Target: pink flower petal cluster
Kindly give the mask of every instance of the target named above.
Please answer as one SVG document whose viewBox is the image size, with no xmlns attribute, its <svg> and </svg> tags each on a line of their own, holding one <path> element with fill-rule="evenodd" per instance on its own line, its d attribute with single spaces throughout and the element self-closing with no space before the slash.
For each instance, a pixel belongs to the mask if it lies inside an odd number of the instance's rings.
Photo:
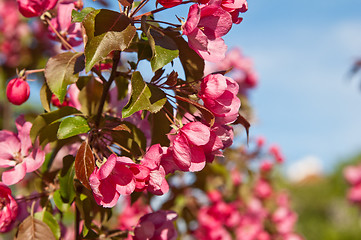
<svg viewBox="0 0 361 240">
<path fill-rule="evenodd" d="M 57 17 L 52 19 L 51 23 L 53 26 L 63 37 L 72 47 L 77 46 L 83 43 L 81 32 L 81 23 L 73 23 L 71 22 L 72 16 L 71 18 L 72 10 L 76 10 L 76 6 L 74 2 L 65 0 L 64 0 L 58 4 L 57 15 Z M 56 35 L 53 31 L 51 27 L 49 25 L 49 32 L 51 33 L 50 37 L 55 40 L 57 40 L 58 39 Z"/>
<path fill-rule="evenodd" d="M 211 133 L 209 127 L 200 122 L 191 122 L 186 124 L 180 129 L 176 135 L 169 135 L 171 142 L 170 148 L 172 152 L 173 160 L 179 169 L 183 171 L 199 171 L 204 168 L 206 162 L 205 145 L 209 142 Z"/>
<path fill-rule="evenodd" d="M 216 122 L 223 124 L 228 124 L 233 122 L 238 118 L 238 113 L 241 103 L 237 96 L 239 88 L 238 84 L 231 78 L 224 76 L 221 74 L 210 74 L 203 78 L 201 84 L 201 89 L 198 95 L 203 101 L 205 106 L 213 113 L 216 118 Z"/>
<path fill-rule="evenodd" d="M 0 232 L 3 233 L 10 231 L 12 229 L 14 220 L 15 220 L 18 214 L 18 205 L 14 198 L 12 197 L 11 193 L 11 189 L 4 184 L 0 182 L 0 200 L 1 204 L 0 213 Z"/>
<path fill-rule="evenodd" d="M 156 1 L 164 7 L 167 8 L 171 8 L 178 5 L 182 3 L 182 0 L 158 0 Z"/>
<path fill-rule="evenodd" d="M 361 206 L 361 164 L 354 166 L 348 166 L 345 168 L 343 173 L 345 178 L 351 186 L 352 187 L 348 190 L 347 197 L 349 201 L 358 205 L 359 206 Z"/>
<path fill-rule="evenodd" d="M 41 15 L 46 11 L 47 11 L 55 7 L 57 0 L 17 0 L 19 6 L 19 10 L 22 15 L 27 18 L 40 16 Z"/>
<path fill-rule="evenodd" d="M 26 173 L 32 172 L 36 170 L 41 166 L 45 159 L 45 152 L 39 147 L 32 145 L 30 137 L 30 130 L 33 125 L 29 122 L 25 122 L 24 116 L 19 116 L 16 121 L 16 125 L 18 132 L 18 134 L 5 130 L 0 131 L 0 167 L 5 168 L 11 168 L 2 173 L 2 182 L 7 185 L 15 184 L 22 180 L 25 177 Z"/>
<path fill-rule="evenodd" d="M 294 233 L 294 227 L 298 217 L 296 213 L 292 211 L 289 204 L 289 200 L 288 196 L 284 193 L 282 193 L 278 195 L 277 200 L 278 205 L 277 209 L 273 212 L 271 218 L 276 227 L 277 233 L 282 239 L 301 239 L 303 238 Z"/>
<path fill-rule="evenodd" d="M 269 198 L 272 194 L 273 192 L 272 188 L 270 184 L 267 180 L 260 178 L 256 183 L 254 187 L 254 192 L 255 196 L 256 196 L 261 199 L 265 199 Z"/>
<path fill-rule="evenodd" d="M 174 226 L 173 221 L 175 221 L 177 217 L 177 213 L 173 211 L 166 211 L 162 210 L 147 214 L 140 218 L 138 225 L 134 228 L 134 235 L 133 240 L 143 240 L 147 239 L 152 240 L 173 240 L 177 239 L 177 232 Z"/>
<path fill-rule="evenodd" d="M 206 5 L 201 5 L 195 4 L 190 7 L 187 20 L 182 27 L 184 36 L 185 34 L 188 38 L 188 42 L 189 46 L 201 56 L 205 60 L 215 62 L 224 59 L 227 47 L 221 37 L 228 33 L 232 26 L 232 16 L 226 11 L 220 7 L 218 3 L 212 1 L 212 4 Z"/>
<path fill-rule="evenodd" d="M 118 157 L 113 153 L 106 161 L 99 169 L 95 169 L 89 178 L 90 185 L 92 189 L 94 197 L 97 203 L 105 207 L 113 207 L 117 202 L 121 194 L 122 195 L 128 195 L 132 193 L 135 189 L 141 185 L 137 180 L 142 180 L 150 172 L 143 168 L 138 168 L 134 162 L 130 158 L 126 157 Z"/>
<path fill-rule="evenodd" d="M 10 102 L 15 105 L 20 105 L 24 103 L 24 102 L 28 100 L 30 93 L 30 88 L 28 83 L 25 79 L 21 78 L 17 78 L 10 80 L 10 81 L 7 86 L 6 90 L 6 94 L 9 101 Z"/>
<path fill-rule="evenodd" d="M 118 157 L 114 154 L 110 155 L 106 161 L 98 168 L 96 168 L 89 178 L 90 185 L 92 189 L 94 197 L 97 203 L 105 207 L 113 207 L 117 202 L 121 194 L 122 195 L 128 195 L 136 191 L 140 192 L 146 190 L 157 195 L 161 195 L 169 191 L 169 187 L 165 177 L 166 174 L 164 168 L 160 164 L 163 153 L 163 149 L 158 144 L 152 146 L 143 157 L 140 164 L 136 164 L 129 157 Z"/>
</svg>

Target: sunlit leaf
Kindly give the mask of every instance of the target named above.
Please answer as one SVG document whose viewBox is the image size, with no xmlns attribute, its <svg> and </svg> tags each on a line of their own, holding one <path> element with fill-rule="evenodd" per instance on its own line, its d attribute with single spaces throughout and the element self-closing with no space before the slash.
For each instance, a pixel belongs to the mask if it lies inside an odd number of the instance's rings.
<svg viewBox="0 0 361 240">
<path fill-rule="evenodd" d="M 45 73 L 44 71 L 46 81 L 49 88 L 57 97 L 61 103 L 62 103 L 67 92 L 67 87 L 68 85 L 76 82 L 78 78 L 78 74 L 84 69 L 84 57 L 83 53 L 79 53 L 65 52 L 66 53 L 61 53 L 49 59 L 47 63 L 45 69 Z"/>
<path fill-rule="evenodd" d="M 78 22 L 82 22 L 86 15 L 95 10 L 95 9 L 91 7 L 87 7 L 83 9 L 79 12 L 73 9 L 72 12 L 72 21 L 73 23 Z"/>
<path fill-rule="evenodd" d="M 154 86 L 143 81 L 142 75 L 138 72 L 134 72 L 131 79 L 132 89 L 131 97 L 129 101 L 122 111 L 122 118 L 126 118 L 130 116 L 134 113 L 141 110 L 146 110 L 155 113 L 159 111 L 162 108 L 166 101 L 166 97 L 164 92 L 158 88 Z"/>
<path fill-rule="evenodd" d="M 66 106 L 54 111 L 50 111 L 52 112 L 42 114 L 36 117 L 33 123 L 33 125 L 30 132 L 30 136 L 33 142 L 34 142 L 36 138 L 39 134 L 41 130 L 45 128 L 47 126 L 55 122 L 64 117 L 76 114 L 81 114 L 81 112 L 75 108 L 67 106 Z M 53 135 L 56 136 L 56 135 L 57 134 Z"/>
<path fill-rule="evenodd" d="M 57 134 L 58 139 L 63 139 L 78 135 L 80 134 L 87 133 L 90 129 L 86 119 L 80 116 L 75 116 L 73 117 L 69 117 L 64 119 L 60 124 Z"/>
<path fill-rule="evenodd" d="M 129 46 L 136 32 L 136 28 L 131 25 L 131 21 L 124 13 L 120 13 L 105 9 L 97 10 L 90 13 L 84 18 L 83 23 L 86 33 L 88 39 L 85 48 L 85 53 L 86 65 L 85 69 L 88 73 L 93 66 L 107 56 L 111 52 L 115 50 L 123 51 Z"/>
</svg>

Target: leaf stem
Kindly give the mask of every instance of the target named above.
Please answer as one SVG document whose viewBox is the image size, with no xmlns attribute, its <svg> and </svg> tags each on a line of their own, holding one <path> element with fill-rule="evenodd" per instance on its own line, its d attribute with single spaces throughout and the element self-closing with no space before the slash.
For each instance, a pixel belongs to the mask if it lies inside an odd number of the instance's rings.
<svg viewBox="0 0 361 240">
<path fill-rule="evenodd" d="M 113 62 L 113 64 L 111 74 L 108 80 L 109 81 L 104 82 L 103 88 L 103 92 L 101 98 L 99 106 L 98 111 L 95 122 L 96 127 L 98 128 L 100 123 L 101 117 L 106 99 L 107 96 L 112 83 L 114 80 L 116 76 L 116 73 L 117 67 L 120 61 L 120 51 L 114 51 Z"/>
</svg>

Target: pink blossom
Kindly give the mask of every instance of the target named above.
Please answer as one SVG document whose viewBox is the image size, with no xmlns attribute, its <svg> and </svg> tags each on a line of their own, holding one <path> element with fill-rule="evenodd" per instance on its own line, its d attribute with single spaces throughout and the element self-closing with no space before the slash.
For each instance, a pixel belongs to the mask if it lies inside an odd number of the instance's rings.
<svg viewBox="0 0 361 240">
<path fill-rule="evenodd" d="M 262 162 L 261 161 L 260 167 L 260 171 L 266 173 L 271 171 L 273 167 L 273 165 L 270 161 L 266 160 Z"/>
<path fill-rule="evenodd" d="M 349 166 L 344 169 L 344 172 L 343 172 L 346 179 L 349 183 L 353 185 L 360 184 L 361 182 L 361 165 L 357 165 L 359 166 Z"/>
<path fill-rule="evenodd" d="M 11 189 L 4 184 L 0 182 L 0 200 L 1 204 L 0 217 L 0 232 L 3 233 L 11 230 L 13 225 L 13 223 L 16 218 L 18 214 L 18 205 L 14 198 L 12 197 L 11 193 Z"/>
<path fill-rule="evenodd" d="M 99 169 L 95 169 L 89 178 L 90 185 L 93 191 L 94 198 L 98 204 L 104 207 L 113 207 L 117 202 L 121 194 L 124 195 L 128 195 L 132 193 L 135 189 L 136 183 L 133 172 L 129 168 L 127 165 L 134 165 L 133 161 L 129 158 L 125 157 L 118 157 L 113 154 L 107 158 L 107 160 Z"/>
<path fill-rule="evenodd" d="M 204 146 L 209 142 L 210 136 L 210 129 L 205 125 L 199 122 L 191 122 L 186 124 L 181 128 L 176 136 L 168 135 L 171 140 L 171 145 L 173 156 L 174 163 L 183 171 L 199 171 L 204 168 L 206 160 L 205 151 Z"/>
<path fill-rule="evenodd" d="M 183 34 L 187 36 L 189 46 L 195 51 L 204 59 L 208 61 L 215 62 L 224 59 L 227 47 L 221 37 L 228 33 L 232 26 L 232 17 L 215 2 L 209 5 L 201 5 L 195 4 L 190 7 L 187 20 L 183 26 Z"/>
<path fill-rule="evenodd" d="M 263 179 L 259 179 L 256 183 L 254 189 L 255 194 L 258 198 L 263 199 L 265 199 L 271 196 L 272 192 L 272 188 L 269 183 L 265 180 Z"/>
<path fill-rule="evenodd" d="M 173 222 L 177 217 L 177 213 L 172 211 L 167 211 L 162 210 L 147 214 L 140 218 L 140 220 L 134 231 L 135 237 L 134 235 L 133 239 L 138 240 L 142 240 L 146 239 L 153 240 L 175 240 L 177 237 L 177 232 L 174 227 Z"/>
<path fill-rule="evenodd" d="M 284 161 L 284 157 L 279 146 L 274 144 L 269 147 L 269 153 L 272 154 L 275 159 L 277 163 L 283 163 Z"/>
<path fill-rule="evenodd" d="M 296 223 L 297 219 L 297 214 L 291 211 L 289 208 L 285 207 L 280 207 L 276 209 L 272 216 L 272 220 L 273 220 L 276 226 L 277 231 L 282 234 L 285 234 L 293 232 L 294 224 Z"/>
<path fill-rule="evenodd" d="M 10 81 L 7 86 L 6 93 L 8 100 L 15 105 L 20 105 L 24 103 L 24 102 L 28 100 L 30 93 L 30 88 L 28 83 L 22 78 L 15 78 Z"/>
<path fill-rule="evenodd" d="M 36 170 L 41 166 L 45 159 L 45 152 L 38 147 L 32 145 L 30 137 L 30 130 L 33 125 L 29 122 L 25 122 L 24 116 L 19 116 L 16 121 L 16 126 L 18 130 L 18 134 L 5 130 L 0 131 L 0 167 L 5 168 L 12 168 L 2 173 L 2 179 L 3 183 L 7 185 L 11 185 L 17 183 L 23 179 L 27 173 L 32 172 Z"/>
<path fill-rule="evenodd" d="M 218 123 L 222 124 L 226 124 L 234 122 L 238 118 L 238 113 L 241 103 L 237 96 L 239 87 L 237 83 L 232 79 L 228 77 L 224 76 L 220 74 L 211 74 L 202 79 L 201 86 L 201 90 L 199 93 L 199 97 L 204 101 L 204 106 L 208 108 L 215 116 Z"/>
<path fill-rule="evenodd" d="M 158 0 L 156 1 L 162 5 L 162 6 L 166 8 L 170 8 L 178 5 L 182 3 L 182 0 Z"/>
<path fill-rule="evenodd" d="M 76 9 L 75 3 L 70 1 L 63 1 L 58 4 L 57 17 L 52 19 L 51 23 L 53 26 L 63 37 L 72 47 L 80 45 L 83 42 L 81 32 L 81 24 L 79 23 L 72 23 L 71 20 L 71 16 L 72 10 Z M 49 25 L 49 31 L 51 32 L 51 36 L 54 40 L 58 39 L 56 35 L 53 31 L 51 27 Z"/>
<path fill-rule="evenodd" d="M 147 190 L 152 193 L 158 195 L 162 195 L 168 192 L 169 190 L 169 186 L 165 178 L 166 173 L 164 168 L 161 164 L 161 160 L 163 155 L 163 150 L 159 144 L 155 144 L 157 145 L 152 145 L 148 150 L 141 161 L 141 165 L 146 167 L 151 170 L 150 171 L 149 175 L 149 179 L 147 183 Z"/>
<path fill-rule="evenodd" d="M 22 15 L 28 18 L 33 17 L 40 16 L 42 13 L 55 7 L 57 0 L 17 0 L 19 6 L 19 10 Z"/>
</svg>

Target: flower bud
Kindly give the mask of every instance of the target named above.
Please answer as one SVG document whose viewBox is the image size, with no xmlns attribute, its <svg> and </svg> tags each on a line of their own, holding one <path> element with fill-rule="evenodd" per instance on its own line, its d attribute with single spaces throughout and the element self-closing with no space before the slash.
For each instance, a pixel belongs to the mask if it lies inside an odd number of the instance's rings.
<svg viewBox="0 0 361 240">
<path fill-rule="evenodd" d="M 29 85 L 24 79 L 20 78 L 15 78 L 10 81 L 7 86 L 6 93 L 8 100 L 15 105 L 20 105 L 24 103 L 29 97 L 30 93 L 30 89 Z"/>
</svg>

